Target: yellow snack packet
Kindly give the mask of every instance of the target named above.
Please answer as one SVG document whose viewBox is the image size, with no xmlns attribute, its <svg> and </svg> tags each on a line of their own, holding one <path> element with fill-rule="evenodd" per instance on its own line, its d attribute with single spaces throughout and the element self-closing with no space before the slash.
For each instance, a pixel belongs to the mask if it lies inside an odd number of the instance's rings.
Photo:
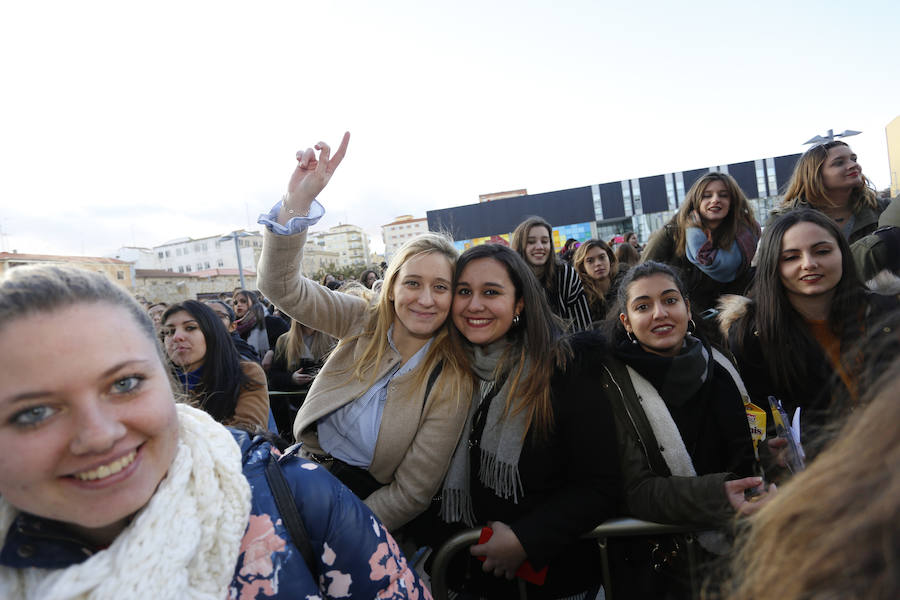
<svg viewBox="0 0 900 600">
<path fill-rule="evenodd" d="M 744 404 L 755 452 L 758 450 L 758 443 L 766 439 L 766 414 L 764 410 L 752 403 L 749 399 L 745 397 Z"/>
</svg>

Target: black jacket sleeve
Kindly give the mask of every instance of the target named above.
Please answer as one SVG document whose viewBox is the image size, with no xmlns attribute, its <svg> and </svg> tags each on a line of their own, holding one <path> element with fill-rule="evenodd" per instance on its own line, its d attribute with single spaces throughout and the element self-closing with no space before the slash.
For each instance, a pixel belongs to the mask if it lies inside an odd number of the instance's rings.
<svg viewBox="0 0 900 600">
<path fill-rule="evenodd" d="M 606 399 L 591 387 L 591 379 L 583 369 L 577 368 L 555 377 L 552 386 L 554 429 L 549 444 L 554 447 L 551 454 L 556 457 L 555 468 L 563 471 L 563 482 L 530 512 L 510 525 L 522 544 L 533 566 L 539 568 L 600 523 L 616 516 L 616 506 L 621 487 L 621 479 L 616 457 L 616 440 L 612 412 Z"/>
</svg>

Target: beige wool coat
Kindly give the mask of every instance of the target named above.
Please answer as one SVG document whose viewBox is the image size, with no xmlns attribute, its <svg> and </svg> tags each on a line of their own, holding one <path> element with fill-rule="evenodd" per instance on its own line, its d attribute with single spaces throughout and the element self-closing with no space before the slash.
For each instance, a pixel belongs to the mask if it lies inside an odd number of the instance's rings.
<svg viewBox="0 0 900 600">
<path fill-rule="evenodd" d="M 445 378 L 457 376 L 443 369 L 426 402 L 425 392 L 428 376 L 420 377 L 420 367 L 392 379 L 389 385 L 378 437 L 369 471 L 374 478 L 385 485 L 363 500 L 391 531 L 398 528 L 425 510 L 442 483 L 453 452 L 462 434 L 471 398 L 471 384 L 463 384 L 461 397 L 448 397 L 441 393 Z M 263 251 L 258 267 L 257 280 L 260 291 L 284 312 L 303 324 L 339 339 L 344 339 L 362 333 L 367 319 L 367 303 L 363 299 L 331 290 L 301 275 L 300 270 L 306 232 L 285 236 L 265 231 Z M 381 379 L 401 360 L 399 353 L 389 348 L 377 366 L 374 380 L 369 375 L 361 381 L 351 375 L 371 337 L 365 335 L 348 344 L 340 344 L 332 353 L 314 381 L 294 423 L 294 435 L 308 453 L 323 454 L 314 426 L 318 420 L 362 396 L 371 386 L 371 382 Z"/>
</svg>

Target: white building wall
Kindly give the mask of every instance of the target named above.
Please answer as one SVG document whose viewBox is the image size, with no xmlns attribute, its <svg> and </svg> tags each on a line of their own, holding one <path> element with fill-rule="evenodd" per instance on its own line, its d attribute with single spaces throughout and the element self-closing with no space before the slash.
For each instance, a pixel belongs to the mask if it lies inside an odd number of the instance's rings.
<svg viewBox="0 0 900 600">
<path fill-rule="evenodd" d="M 180 273 L 189 273 L 212 268 L 238 268 L 237 254 L 233 240 L 220 241 L 221 235 L 197 239 L 188 238 L 171 242 L 153 248 L 158 265 L 154 267 Z M 241 260 L 244 270 L 255 271 L 258 257 L 262 247 L 262 236 L 256 231 L 247 236 L 239 238 Z"/>
<path fill-rule="evenodd" d="M 363 229 L 357 226 L 348 224 L 343 224 L 331 228 L 327 231 L 310 234 L 310 238 L 321 250 L 337 253 L 338 258 L 335 262 L 337 267 L 352 266 L 357 266 L 361 268 L 369 263 L 369 240 Z"/>
<path fill-rule="evenodd" d="M 391 258 L 398 249 L 408 240 L 422 233 L 428 232 L 428 226 L 427 219 L 414 219 L 411 217 L 408 219 L 399 219 L 393 223 L 382 226 L 382 234 L 385 247 L 385 261 L 390 262 Z"/>
<path fill-rule="evenodd" d="M 151 249 L 147 248 L 129 247 L 120 247 L 112 257 L 127 262 L 133 263 L 133 268 L 140 269 L 162 269 L 156 253 Z"/>
</svg>

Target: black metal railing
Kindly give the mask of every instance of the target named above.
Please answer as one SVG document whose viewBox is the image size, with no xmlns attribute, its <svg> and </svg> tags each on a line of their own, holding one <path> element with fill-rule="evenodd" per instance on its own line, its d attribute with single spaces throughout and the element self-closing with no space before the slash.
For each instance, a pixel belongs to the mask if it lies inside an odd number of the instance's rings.
<svg viewBox="0 0 900 600">
<path fill-rule="evenodd" d="M 655 523 L 631 518 L 619 518 L 605 522 L 583 537 L 596 539 L 601 553 L 601 570 L 606 600 L 613 600 L 607 541 L 609 538 L 669 534 L 687 534 L 687 553 L 691 582 L 692 596 L 697 597 L 699 585 L 696 579 L 696 560 L 694 544 L 695 540 L 691 533 L 696 531 L 696 527 Z M 436 551 L 431 574 L 431 589 L 435 600 L 448 600 L 447 570 L 453 556 L 461 550 L 477 543 L 481 532 L 481 528 L 462 531 L 449 539 Z M 520 598 L 525 598 L 523 581 L 519 579 Z"/>
</svg>

